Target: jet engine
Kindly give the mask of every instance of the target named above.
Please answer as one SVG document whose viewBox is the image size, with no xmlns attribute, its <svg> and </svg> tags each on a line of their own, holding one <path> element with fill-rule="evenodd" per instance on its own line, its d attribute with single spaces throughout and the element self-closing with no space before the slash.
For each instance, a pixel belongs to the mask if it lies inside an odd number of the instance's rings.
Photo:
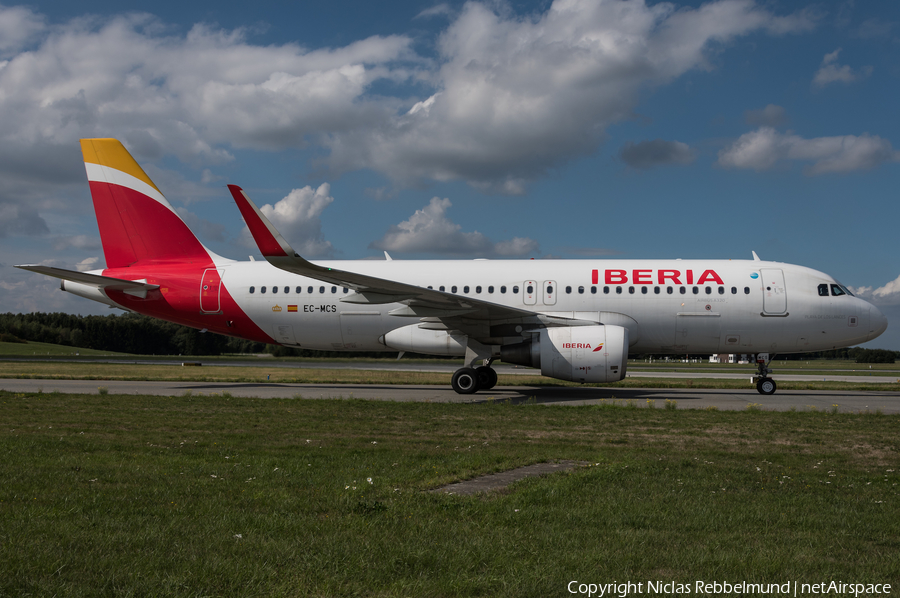
<svg viewBox="0 0 900 598">
<path fill-rule="evenodd" d="M 542 375 L 559 379 L 585 383 L 592 382 L 614 382 L 624 379 L 626 372 L 629 342 L 628 329 L 613 325 L 562 327 L 541 330 L 539 335 L 524 343 L 501 346 L 501 361 L 542 369 Z"/>
</svg>

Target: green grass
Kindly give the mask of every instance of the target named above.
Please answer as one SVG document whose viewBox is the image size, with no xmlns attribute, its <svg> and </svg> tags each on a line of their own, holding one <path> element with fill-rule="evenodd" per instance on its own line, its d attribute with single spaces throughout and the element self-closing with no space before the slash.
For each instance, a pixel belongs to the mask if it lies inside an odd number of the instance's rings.
<svg viewBox="0 0 900 598">
<path fill-rule="evenodd" d="M 609 406 L 557 408 L 503 404 L 445 404 L 100 395 L 0 394 L 0 596 L 565 596 L 567 582 L 748 580 L 760 582 L 851 580 L 894 583 L 900 570 L 900 443 L 897 416 L 747 410 L 731 412 Z M 569 473 L 525 480 L 504 491 L 467 498 L 428 492 L 441 484 L 541 461 L 582 460 L 592 465 Z"/>
<path fill-rule="evenodd" d="M 86 356 L 96 357 L 101 356 L 128 356 L 128 354 L 74 347 L 62 345 L 29 341 L 28 343 L 0 342 L 0 356 L 10 357 L 14 356 L 31 357 L 63 357 Z"/>
</svg>

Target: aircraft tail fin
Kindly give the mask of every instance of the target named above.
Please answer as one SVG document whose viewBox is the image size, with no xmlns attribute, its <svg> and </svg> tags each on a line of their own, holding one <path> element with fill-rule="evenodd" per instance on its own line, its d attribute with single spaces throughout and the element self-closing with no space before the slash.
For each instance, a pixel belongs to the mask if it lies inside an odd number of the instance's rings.
<svg viewBox="0 0 900 598">
<path fill-rule="evenodd" d="M 149 177 L 117 139 L 81 139 L 81 146 L 106 260 L 107 268 L 123 268 L 138 262 L 189 262 L 207 264 L 213 262 L 210 253 L 190 230 Z"/>
</svg>

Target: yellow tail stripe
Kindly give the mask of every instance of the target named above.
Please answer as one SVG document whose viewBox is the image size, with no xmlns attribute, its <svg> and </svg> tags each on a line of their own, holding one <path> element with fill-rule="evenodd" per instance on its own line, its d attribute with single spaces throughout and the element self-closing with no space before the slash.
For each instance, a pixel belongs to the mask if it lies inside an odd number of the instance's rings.
<svg viewBox="0 0 900 598">
<path fill-rule="evenodd" d="M 128 174 L 148 184 L 159 192 L 157 187 L 120 142 L 115 139 L 110 138 L 106 139 L 82 139 L 81 144 L 84 162 L 105 166 Z"/>
</svg>

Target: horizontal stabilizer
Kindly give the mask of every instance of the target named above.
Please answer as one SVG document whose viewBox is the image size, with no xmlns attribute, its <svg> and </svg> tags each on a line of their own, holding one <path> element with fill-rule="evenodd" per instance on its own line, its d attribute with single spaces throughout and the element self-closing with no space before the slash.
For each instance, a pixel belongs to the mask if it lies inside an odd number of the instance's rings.
<svg viewBox="0 0 900 598">
<path fill-rule="evenodd" d="M 147 292 L 158 289 L 160 285 L 149 284 L 145 282 L 110 277 L 94 274 L 38 265 L 17 265 L 16 268 L 30 271 L 68 281 L 75 282 L 108 290 L 121 291 L 133 296 L 145 297 Z"/>
</svg>

